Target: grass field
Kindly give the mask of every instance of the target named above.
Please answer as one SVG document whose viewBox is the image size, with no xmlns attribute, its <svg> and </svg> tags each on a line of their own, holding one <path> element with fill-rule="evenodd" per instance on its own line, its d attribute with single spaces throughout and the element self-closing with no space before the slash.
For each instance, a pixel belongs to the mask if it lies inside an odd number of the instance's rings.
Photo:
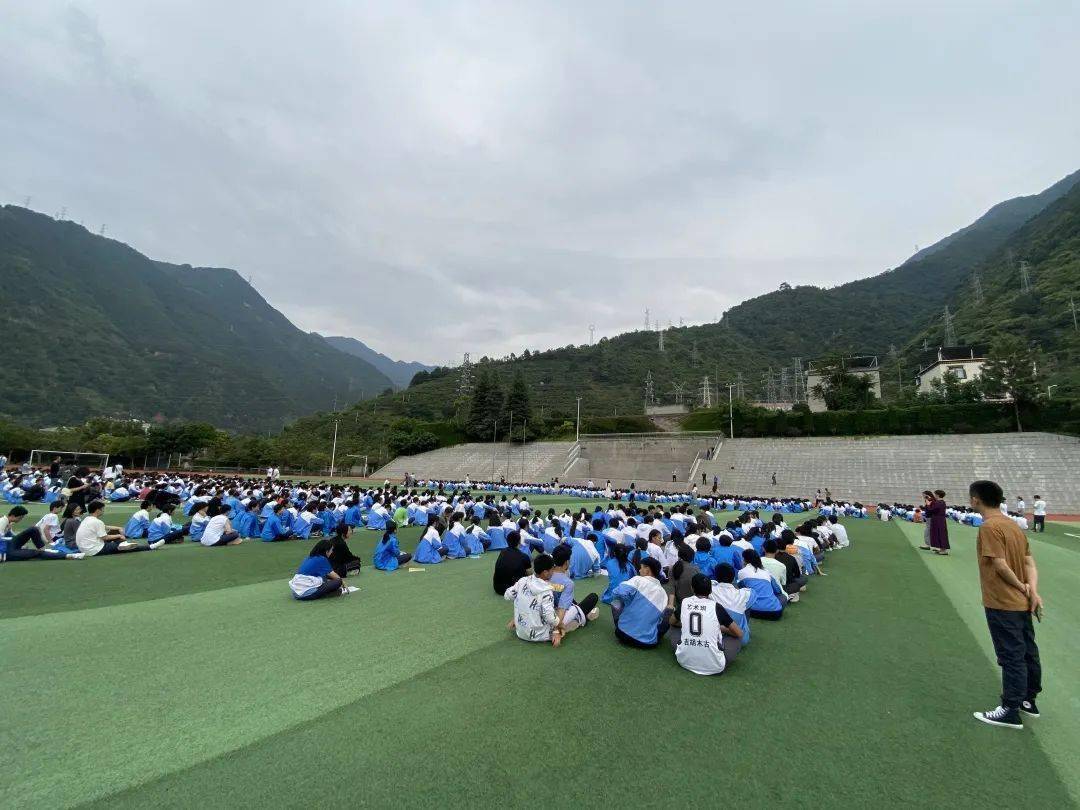
<svg viewBox="0 0 1080 810">
<path fill-rule="evenodd" d="M 742 806 L 986 806 L 1063 807 L 1080 805 L 1078 699 L 1070 685 L 1080 670 L 1080 599 L 1074 586 L 1080 555 L 1080 529 L 1058 523 L 1033 541 L 1048 613 L 1038 630 L 1046 675 L 1042 717 L 1020 733 L 979 725 L 970 712 L 995 706 L 999 683 L 979 602 L 973 530 L 949 524 L 955 554 L 942 559 L 920 552 L 921 526 L 851 521 L 852 548 L 828 556 L 829 578 L 815 578 L 805 599 L 778 624 L 754 622 L 752 643 L 723 677 L 695 677 L 679 669 L 668 647 L 642 652 L 617 646 L 605 607 L 599 622 L 570 636 L 560 650 L 518 641 L 504 629 L 510 610 L 489 588 L 493 556 L 386 574 L 364 567 L 353 596 L 313 603 L 295 603 L 285 583 L 311 543 L 248 543 L 232 549 L 170 546 L 153 553 L 82 561 L 17 563 L 0 566 L 0 670 L 7 688 L 2 733 L 6 762 L 0 780 L 0 806 L 305 806 L 337 804 L 417 807 L 733 803 Z M 352 545 L 368 561 L 377 535 L 364 531 Z M 113 506 L 106 522 L 122 524 L 134 507 Z M 414 548 L 417 530 L 400 531 L 403 549 Z M 546 508 L 563 500 L 536 498 Z"/>
</svg>

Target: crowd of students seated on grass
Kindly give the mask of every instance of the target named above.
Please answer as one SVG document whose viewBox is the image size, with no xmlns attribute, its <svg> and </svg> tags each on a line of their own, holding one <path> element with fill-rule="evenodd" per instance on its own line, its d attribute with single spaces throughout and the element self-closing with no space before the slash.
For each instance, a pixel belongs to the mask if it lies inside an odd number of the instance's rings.
<svg viewBox="0 0 1080 810">
<path fill-rule="evenodd" d="M 791 529 L 780 512 L 764 521 L 756 511 L 747 512 L 721 527 L 711 513 L 682 507 L 668 514 L 650 506 L 641 511 L 615 507 L 603 512 L 566 513 L 543 520 L 559 539 L 551 549 L 528 525 L 508 530 L 493 571 L 493 590 L 514 604 L 514 616 L 507 626 L 521 639 L 560 646 L 566 635 L 599 618 L 598 601 L 610 605 L 617 641 L 630 647 L 655 648 L 667 635 L 681 666 L 696 674 L 720 674 L 751 638 L 751 619 L 778 621 L 806 590 L 811 577 L 825 574 L 821 567 L 826 552 L 851 545 L 846 530 L 835 514 L 805 520 Z M 597 575 L 607 577 L 602 596 L 591 594 L 579 601 L 574 599 L 574 581 Z"/>
<path fill-rule="evenodd" d="M 886 521 L 893 519 L 900 519 L 917 523 L 924 523 L 927 519 L 926 505 L 897 503 L 881 503 L 877 505 L 877 516 L 879 520 Z M 944 516 L 956 522 L 977 528 L 983 524 L 984 518 L 977 512 L 967 506 L 951 506 L 944 507 Z M 1020 528 L 1025 531 L 1031 528 L 1021 499 L 1016 510 L 1008 509 L 1007 504 L 1003 502 L 1000 508 L 1001 513 L 1012 520 Z M 1042 500 L 1036 495 L 1037 503 Z M 1041 516 L 1045 517 L 1045 510 Z"/>
</svg>

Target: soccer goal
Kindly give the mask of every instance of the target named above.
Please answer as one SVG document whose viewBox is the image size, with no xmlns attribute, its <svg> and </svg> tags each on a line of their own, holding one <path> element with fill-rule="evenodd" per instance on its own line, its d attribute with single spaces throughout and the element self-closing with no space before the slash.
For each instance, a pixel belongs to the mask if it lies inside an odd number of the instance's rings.
<svg viewBox="0 0 1080 810">
<path fill-rule="evenodd" d="M 61 469 L 74 468 L 81 466 L 86 466 L 92 471 L 102 471 L 108 464 L 109 454 L 84 452 L 62 451 L 39 449 L 35 449 L 30 452 L 29 463 L 32 468 L 48 467 L 55 459 L 60 458 Z"/>
</svg>

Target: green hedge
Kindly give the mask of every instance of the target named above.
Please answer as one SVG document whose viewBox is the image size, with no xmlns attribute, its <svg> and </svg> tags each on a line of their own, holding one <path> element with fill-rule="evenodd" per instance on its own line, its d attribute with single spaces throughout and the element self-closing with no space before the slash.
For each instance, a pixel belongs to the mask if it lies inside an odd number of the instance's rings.
<svg viewBox="0 0 1080 810">
<path fill-rule="evenodd" d="M 1016 419 L 1013 407 L 1010 403 L 966 403 L 949 405 L 942 404 L 855 411 L 828 411 L 817 413 L 793 411 L 776 411 L 740 406 L 735 409 L 734 430 L 736 437 L 761 437 L 840 436 L 898 434 L 940 434 L 1008 432 L 1016 430 Z M 1055 400 L 1021 408 L 1021 421 L 1025 430 L 1037 430 L 1080 435 L 1080 400 Z M 682 422 L 685 430 L 714 430 L 728 432 L 729 416 L 727 408 L 695 411 Z"/>
<path fill-rule="evenodd" d="M 659 428 L 645 415 L 630 415 L 629 416 L 607 417 L 596 417 L 586 418 L 582 420 L 581 432 L 598 434 L 613 433 L 645 433 L 658 432 Z"/>
</svg>

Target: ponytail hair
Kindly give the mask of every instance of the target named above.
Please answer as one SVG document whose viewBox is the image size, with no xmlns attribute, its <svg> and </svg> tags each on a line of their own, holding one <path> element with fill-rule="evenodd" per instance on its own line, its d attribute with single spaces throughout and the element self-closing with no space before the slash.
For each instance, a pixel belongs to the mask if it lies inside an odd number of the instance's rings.
<svg viewBox="0 0 1080 810">
<path fill-rule="evenodd" d="M 386 520 L 384 524 L 385 530 L 381 542 L 386 543 L 392 535 L 396 532 L 397 526 L 395 522 L 391 520 Z"/>
</svg>

